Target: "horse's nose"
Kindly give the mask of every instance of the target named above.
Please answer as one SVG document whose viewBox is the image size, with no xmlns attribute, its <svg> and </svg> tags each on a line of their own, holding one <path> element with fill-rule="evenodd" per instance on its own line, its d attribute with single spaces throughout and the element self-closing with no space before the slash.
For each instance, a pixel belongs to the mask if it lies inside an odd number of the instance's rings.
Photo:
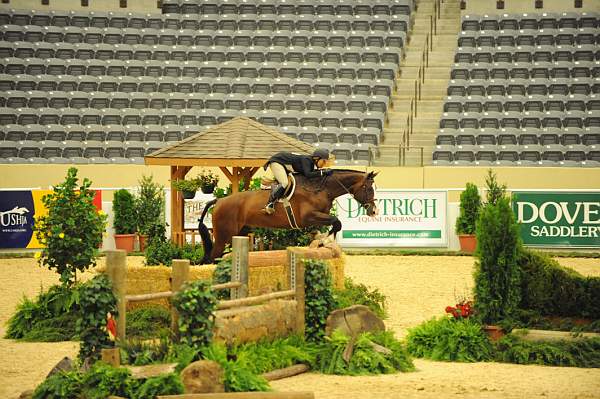
<svg viewBox="0 0 600 399">
<path fill-rule="evenodd" d="M 378 209 L 376 205 L 373 205 L 370 209 L 369 216 L 373 217 L 378 215 Z"/>
</svg>

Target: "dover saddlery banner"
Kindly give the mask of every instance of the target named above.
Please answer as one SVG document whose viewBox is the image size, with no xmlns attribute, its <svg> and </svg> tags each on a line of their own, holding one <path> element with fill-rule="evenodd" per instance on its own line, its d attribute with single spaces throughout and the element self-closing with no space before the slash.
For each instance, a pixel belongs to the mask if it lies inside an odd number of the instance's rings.
<svg viewBox="0 0 600 399">
<path fill-rule="evenodd" d="M 342 224 L 342 230 L 337 234 L 339 245 L 347 247 L 441 247 L 447 246 L 447 195 L 445 191 L 377 190 L 375 195 L 379 212 L 378 216 L 374 217 L 367 216 L 365 211 L 349 194 L 339 198 L 336 203 L 337 215 Z"/>
<path fill-rule="evenodd" d="M 521 227 L 521 237 L 524 244 L 533 246 L 562 247 L 600 247 L 600 192 L 559 192 L 517 191 L 512 193 L 512 204 L 513 210 Z"/>
</svg>

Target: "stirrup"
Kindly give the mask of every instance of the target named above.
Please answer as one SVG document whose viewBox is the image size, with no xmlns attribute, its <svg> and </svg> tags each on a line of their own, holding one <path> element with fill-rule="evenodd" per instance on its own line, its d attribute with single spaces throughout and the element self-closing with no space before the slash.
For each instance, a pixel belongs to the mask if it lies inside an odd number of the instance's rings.
<svg viewBox="0 0 600 399">
<path fill-rule="evenodd" d="M 274 213 L 275 213 L 275 204 L 272 202 L 271 202 L 267 204 L 263 210 L 266 214 L 271 215 Z"/>
</svg>

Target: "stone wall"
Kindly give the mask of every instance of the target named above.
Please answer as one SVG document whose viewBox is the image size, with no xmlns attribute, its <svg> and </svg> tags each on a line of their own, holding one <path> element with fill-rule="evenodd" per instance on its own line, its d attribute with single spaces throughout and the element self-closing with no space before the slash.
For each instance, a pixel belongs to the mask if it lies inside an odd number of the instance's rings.
<svg viewBox="0 0 600 399">
<path fill-rule="evenodd" d="M 294 333 L 296 325 L 296 300 L 273 300 L 264 304 L 217 311 L 216 314 L 214 334 L 214 340 L 228 343 L 229 344 L 237 343 L 254 342 L 264 338 L 274 339 L 280 337 L 285 337 Z"/>
</svg>

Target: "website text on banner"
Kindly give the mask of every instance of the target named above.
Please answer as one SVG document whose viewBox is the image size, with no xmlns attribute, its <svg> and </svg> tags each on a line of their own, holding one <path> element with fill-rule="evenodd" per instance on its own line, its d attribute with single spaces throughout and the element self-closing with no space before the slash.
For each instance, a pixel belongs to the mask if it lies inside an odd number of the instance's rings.
<svg viewBox="0 0 600 399">
<path fill-rule="evenodd" d="M 379 214 L 375 217 L 369 217 L 357 201 L 348 195 L 339 198 L 336 203 L 337 215 L 342 224 L 342 229 L 337 237 L 340 245 L 344 247 L 447 247 L 447 191 L 376 190 L 376 195 Z"/>
<path fill-rule="evenodd" d="M 525 245 L 545 247 L 589 247 L 600 248 L 600 192 L 533 192 L 517 191 L 512 193 L 512 202 L 513 210 L 521 226 L 521 236 Z"/>
<path fill-rule="evenodd" d="M 5 249 L 28 248 L 43 248 L 36 238 L 33 230 L 35 219 L 48 213 L 42 201 L 43 196 L 53 192 L 50 190 L 12 190 L 10 191 L 2 191 L 0 197 L 0 248 Z M 94 204 L 98 210 L 101 210 L 101 190 L 96 190 L 94 200 Z"/>
</svg>

